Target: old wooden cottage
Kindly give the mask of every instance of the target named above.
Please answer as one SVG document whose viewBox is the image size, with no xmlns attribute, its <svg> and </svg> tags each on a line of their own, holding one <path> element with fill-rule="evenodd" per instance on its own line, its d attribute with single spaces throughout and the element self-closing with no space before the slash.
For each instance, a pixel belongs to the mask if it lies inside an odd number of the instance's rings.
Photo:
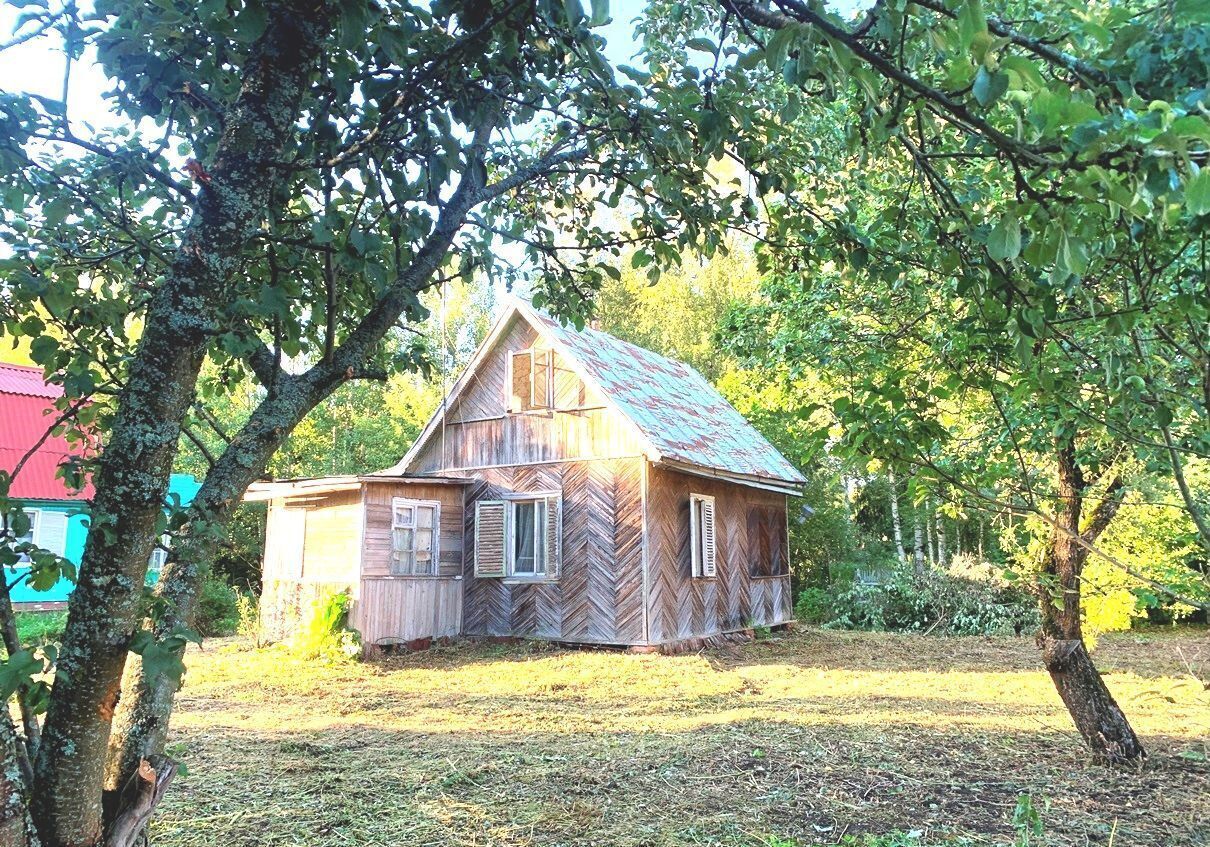
<svg viewBox="0 0 1210 847">
<path fill-rule="evenodd" d="M 786 497 L 801 493 L 803 476 L 692 368 L 592 329 L 575 331 L 517 301 L 506 310 L 407 455 L 390 470 L 364 476 L 282 481 L 255 485 L 248 497 L 270 501 L 261 614 L 271 637 L 285 637 L 315 596 L 333 589 L 350 591 L 353 623 L 367 644 L 392 644 L 439 636 L 511 636 L 608 645 L 660 645 L 754 627 L 779 625 L 791 619 Z"/>
</svg>

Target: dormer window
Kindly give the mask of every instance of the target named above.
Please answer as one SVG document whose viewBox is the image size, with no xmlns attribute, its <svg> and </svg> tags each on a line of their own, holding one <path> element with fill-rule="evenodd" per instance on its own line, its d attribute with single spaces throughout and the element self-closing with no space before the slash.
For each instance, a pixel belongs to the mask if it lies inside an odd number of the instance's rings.
<svg viewBox="0 0 1210 847">
<path fill-rule="evenodd" d="M 509 361 L 510 365 L 509 385 L 510 389 L 509 411 L 515 413 L 552 408 L 553 374 L 553 355 L 551 350 L 530 349 L 511 352 Z"/>
</svg>

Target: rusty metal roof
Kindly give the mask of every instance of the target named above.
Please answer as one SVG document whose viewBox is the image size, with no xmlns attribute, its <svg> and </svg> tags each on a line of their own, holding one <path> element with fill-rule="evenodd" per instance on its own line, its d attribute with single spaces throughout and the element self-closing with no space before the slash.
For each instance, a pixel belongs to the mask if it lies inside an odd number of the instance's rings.
<svg viewBox="0 0 1210 847">
<path fill-rule="evenodd" d="M 693 368 L 590 327 L 579 331 L 521 303 L 518 309 L 542 332 L 563 348 L 585 374 L 634 425 L 663 461 L 677 462 L 736 475 L 756 477 L 799 485 L 806 481 L 802 474 Z"/>
</svg>

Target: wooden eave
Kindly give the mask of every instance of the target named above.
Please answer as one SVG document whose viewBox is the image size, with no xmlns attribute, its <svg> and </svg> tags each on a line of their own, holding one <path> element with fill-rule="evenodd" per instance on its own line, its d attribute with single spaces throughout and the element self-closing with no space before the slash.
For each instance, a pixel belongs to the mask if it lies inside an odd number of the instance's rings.
<svg viewBox="0 0 1210 847">
<path fill-rule="evenodd" d="M 244 502 L 259 502 L 287 498 L 308 497 L 360 490 L 364 485 L 383 484 L 465 485 L 474 481 L 464 477 L 408 475 L 377 473 L 374 474 L 291 479 L 252 483 L 243 497 Z"/>
</svg>

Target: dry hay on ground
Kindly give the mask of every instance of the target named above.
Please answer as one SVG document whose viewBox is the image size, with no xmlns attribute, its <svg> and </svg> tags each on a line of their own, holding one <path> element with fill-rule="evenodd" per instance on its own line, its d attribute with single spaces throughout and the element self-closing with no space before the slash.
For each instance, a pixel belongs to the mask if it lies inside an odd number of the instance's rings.
<svg viewBox="0 0 1210 847">
<path fill-rule="evenodd" d="M 1014 834 L 1010 819 L 1020 794 L 1032 795 L 1051 844 L 1210 845 L 1210 768 L 1206 763 L 1210 700 L 1185 665 L 1210 667 L 1210 640 L 1205 632 L 1105 637 L 1095 657 L 1152 755 L 1142 774 L 1116 772 L 1090 765 L 1029 639 L 949 638 L 809 630 L 724 651 L 673 657 L 556 649 L 533 643 L 507 646 L 465 643 L 370 664 L 326 666 L 227 641 L 193 654 L 174 729 L 172 750 L 188 764 L 154 826 L 153 844 L 168 845 L 511 845 L 711 845 L 830 844 L 853 834 L 917 830 L 921 843 L 1010 844 Z"/>
</svg>

